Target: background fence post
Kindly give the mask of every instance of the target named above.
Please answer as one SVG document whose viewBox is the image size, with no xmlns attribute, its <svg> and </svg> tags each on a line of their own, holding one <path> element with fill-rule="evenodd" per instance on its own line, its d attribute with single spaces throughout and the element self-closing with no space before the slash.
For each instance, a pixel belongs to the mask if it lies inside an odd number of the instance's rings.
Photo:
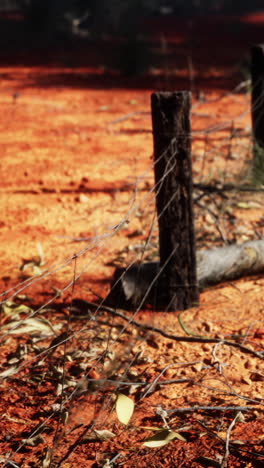
<svg viewBox="0 0 264 468">
<path fill-rule="evenodd" d="M 252 101 L 251 106 L 252 122 L 253 134 L 255 142 L 258 146 L 264 149 L 264 44 L 256 44 L 251 49 L 251 68 L 252 90 Z"/>
<path fill-rule="evenodd" d="M 192 190 L 191 134 L 190 112 L 191 104 L 191 93 L 187 91 L 180 92 L 167 92 L 153 93 L 151 97 L 154 150 L 155 172 L 156 201 L 159 231 L 160 264 L 162 273 L 158 281 L 158 292 L 157 305 L 170 310 L 184 310 L 198 303 L 199 299 L 196 270 L 195 233 L 194 228 Z"/>
</svg>

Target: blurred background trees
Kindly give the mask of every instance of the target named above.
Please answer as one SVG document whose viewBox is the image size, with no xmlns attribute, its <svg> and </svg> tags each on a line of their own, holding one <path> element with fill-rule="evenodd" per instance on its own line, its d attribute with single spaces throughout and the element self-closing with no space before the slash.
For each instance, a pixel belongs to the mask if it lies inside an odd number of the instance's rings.
<svg viewBox="0 0 264 468">
<path fill-rule="evenodd" d="M 42 44 L 50 45 L 54 42 L 66 45 L 66 41 L 70 40 L 71 44 L 76 40 L 84 39 L 101 41 L 113 40 L 115 49 L 114 58 L 110 66 L 120 70 L 127 75 L 144 72 L 152 62 L 152 57 L 144 21 L 146 17 L 162 15 L 185 15 L 189 17 L 193 17 L 209 13 L 218 14 L 242 13 L 246 11 L 263 8 L 263 0 L 0 0 L 0 11 L 17 10 L 22 12 L 24 36 L 28 38 L 28 44 L 37 44 L 40 39 Z M 2 31 L 2 36 L 6 35 Z"/>
<path fill-rule="evenodd" d="M 210 12 L 241 12 L 263 7 L 263 0 L 18 0 L 16 1 L 0 0 L 0 5 L 16 4 L 23 12 L 25 16 L 25 20 L 32 31 L 50 31 L 83 36 L 90 34 L 132 34 L 138 26 L 139 22 L 143 15 L 174 14 L 180 15 L 185 14 L 195 15 Z"/>
</svg>

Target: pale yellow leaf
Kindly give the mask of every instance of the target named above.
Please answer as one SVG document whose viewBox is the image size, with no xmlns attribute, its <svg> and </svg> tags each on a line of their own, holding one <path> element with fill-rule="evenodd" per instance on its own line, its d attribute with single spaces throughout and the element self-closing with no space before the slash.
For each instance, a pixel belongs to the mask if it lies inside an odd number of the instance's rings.
<svg viewBox="0 0 264 468">
<path fill-rule="evenodd" d="M 244 209 L 249 209 L 251 208 L 250 203 L 244 202 L 239 202 L 235 205 L 239 208 Z"/>
<path fill-rule="evenodd" d="M 30 313 L 34 311 L 29 307 L 23 304 L 17 304 L 11 301 L 6 301 L 5 303 L 1 304 L 1 311 L 6 315 L 13 315 L 23 313 Z"/>
<path fill-rule="evenodd" d="M 118 394 L 116 402 L 116 411 L 118 419 L 120 422 L 126 425 L 128 424 L 133 414 L 134 410 L 134 401 L 130 398 L 123 394 Z"/>
<path fill-rule="evenodd" d="M 30 318 L 20 321 L 16 321 L 10 322 L 7 326 L 3 327 L 4 330 L 8 330 L 9 334 L 20 334 L 24 333 L 35 334 L 45 334 L 45 336 L 49 336 L 54 334 L 60 327 L 60 324 L 53 327 L 48 320 L 41 318 Z"/>
<path fill-rule="evenodd" d="M 178 433 L 168 429 L 165 429 L 158 432 L 158 433 L 151 437 L 145 440 L 146 441 L 142 444 L 146 447 L 153 448 L 161 447 L 168 444 L 170 442 L 175 439 L 177 439 L 186 442 L 186 439 Z"/>
<path fill-rule="evenodd" d="M 37 265 L 33 265 L 32 270 L 32 276 L 40 276 L 43 272 L 43 270 Z"/>
<path fill-rule="evenodd" d="M 42 245 L 40 242 L 36 242 L 38 243 L 36 244 L 39 255 L 40 263 L 39 261 L 39 266 L 41 266 L 45 264 L 44 258 L 44 254 L 43 250 Z"/>
<path fill-rule="evenodd" d="M 18 369 L 18 367 L 16 366 L 12 366 L 10 367 L 4 371 L 0 372 L 0 376 L 1 378 L 5 378 L 13 375 L 17 373 Z"/>
<path fill-rule="evenodd" d="M 98 430 L 94 429 L 94 433 L 97 439 L 100 440 L 107 440 L 115 437 L 116 435 L 116 434 L 110 431 L 105 429 L 106 430 Z"/>
</svg>

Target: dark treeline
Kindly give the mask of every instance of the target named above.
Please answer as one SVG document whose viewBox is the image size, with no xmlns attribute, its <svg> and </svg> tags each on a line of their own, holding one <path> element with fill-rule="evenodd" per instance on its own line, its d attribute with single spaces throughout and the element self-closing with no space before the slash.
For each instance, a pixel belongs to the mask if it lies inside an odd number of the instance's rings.
<svg viewBox="0 0 264 468">
<path fill-rule="evenodd" d="M 180 15 L 196 15 L 208 13 L 238 13 L 263 8 L 263 0 L 124 0 L 22 0 L 17 0 L 17 5 L 23 11 L 28 28 L 33 32 L 54 32 L 65 34 L 84 36 L 108 33 L 113 34 L 128 34 L 134 32 L 142 16 L 147 15 L 171 14 Z"/>
<path fill-rule="evenodd" d="M 159 66 L 162 57 L 157 57 L 157 50 L 151 46 L 146 25 L 146 19 L 169 15 L 176 18 L 198 18 L 204 15 L 233 14 L 237 15 L 263 8 L 263 0 L 4 0 L 0 0 L 0 48 L 5 55 L 12 50 L 37 50 L 41 47 L 50 49 L 55 45 L 54 51 L 61 47 L 67 52 L 77 47 L 80 52 L 80 40 L 85 54 L 87 44 L 95 47 L 97 52 L 96 59 L 98 63 L 102 63 L 108 69 L 120 70 L 123 75 L 138 75 L 146 72 L 154 65 Z M 18 19 L 6 14 L 8 10 L 12 11 L 17 10 L 23 14 Z"/>
</svg>

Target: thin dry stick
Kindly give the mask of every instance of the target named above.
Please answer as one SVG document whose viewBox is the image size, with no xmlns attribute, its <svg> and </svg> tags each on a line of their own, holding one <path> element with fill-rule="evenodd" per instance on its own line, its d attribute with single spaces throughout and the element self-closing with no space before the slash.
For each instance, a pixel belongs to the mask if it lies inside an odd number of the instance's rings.
<svg viewBox="0 0 264 468">
<path fill-rule="evenodd" d="M 116 119 L 109 122 L 108 121 L 108 125 L 111 125 L 119 123 L 129 119 L 137 115 L 150 115 L 150 112 L 148 111 L 136 111 L 129 113 L 122 116 Z"/>
<path fill-rule="evenodd" d="M 212 184 L 194 183 L 194 188 L 209 193 L 215 193 L 215 192 L 220 194 L 224 192 L 228 192 L 232 191 L 239 192 L 250 192 L 248 193 L 254 192 L 258 193 L 259 192 L 263 192 L 264 188 L 260 187 L 256 187 L 249 185 L 237 185 L 229 183 L 227 184 L 218 184 L 216 183 Z"/>
<path fill-rule="evenodd" d="M 168 368 L 169 368 L 174 364 L 169 364 L 164 368 L 154 380 L 151 384 L 145 391 L 142 396 L 141 399 L 143 399 L 149 394 L 154 392 L 155 388 L 156 387 L 161 376 L 165 373 Z"/>
<path fill-rule="evenodd" d="M 226 435 L 225 448 L 225 454 L 222 461 L 221 466 L 221 468 L 226 468 L 227 466 L 227 461 L 230 451 L 229 453 L 229 448 L 230 438 L 231 432 L 237 421 L 240 417 L 241 417 L 240 412 L 238 412 L 228 428 Z"/>
<path fill-rule="evenodd" d="M 205 411 L 219 411 L 223 412 L 232 411 L 244 411 L 253 410 L 256 408 L 253 406 L 204 406 L 194 405 L 196 406 L 189 407 L 185 407 L 173 409 L 169 409 L 165 411 L 170 414 L 186 412 Z"/>
<path fill-rule="evenodd" d="M 252 456 L 261 457 L 259 458 L 264 458 L 264 455 L 260 452 L 251 451 L 244 449 L 243 448 L 239 446 L 235 446 L 235 445 L 231 443 L 232 448 L 239 452 L 242 452 L 246 454 L 250 454 Z M 198 419 L 196 419 L 196 423 L 200 425 L 213 437 L 221 441 L 221 442 L 225 442 L 225 440 L 212 430 L 209 429 L 207 425 L 200 420 Z M 221 468 L 220 463 L 219 466 Z"/>
<path fill-rule="evenodd" d="M 158 333 L 166 338 L 176 341 L 192 342 L 209 343 L 219 343 L 238 348 L 242 351 L 246 353 L 252 354 L 259 358 L 264 359 L 264 352 L 258 352 L 238 343 L 227 340 L 219 339 L 218 338 L 185 336 L 180 336 L 174 335 L 163 330 L 157 327 L 151 325 L 143 324 L 131 318 L 126 317 L 123 313 L 110 307 L 103 305 L 98 306 L 96 303 L 85 301 L 83 302 L 88 305 L 88 306 L 98 308 L 104 311 L 121 318 L 130 324 L 145 330 L 149 330 L 153 332 Z"/>
</svg>

